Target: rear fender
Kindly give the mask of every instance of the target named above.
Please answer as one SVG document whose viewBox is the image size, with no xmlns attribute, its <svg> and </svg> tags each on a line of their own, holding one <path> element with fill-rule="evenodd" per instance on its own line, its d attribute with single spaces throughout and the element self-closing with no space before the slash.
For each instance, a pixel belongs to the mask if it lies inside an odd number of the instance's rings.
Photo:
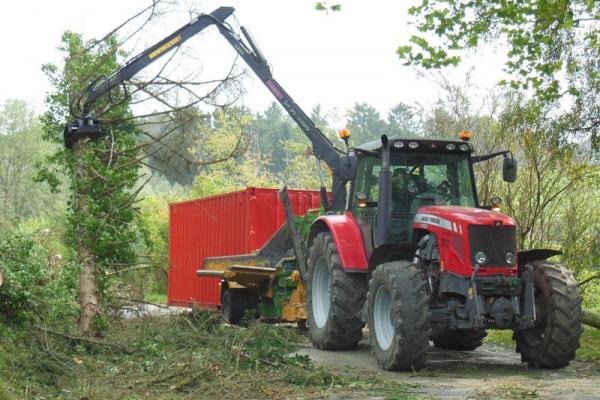
<svg viewBox="0 0 600 400">
<path fill-rule="evenodd" d="M 319 232 L 329 231 L 333 237 L 340 259 L 340 263 L 346 272 L 359 272 L 366 273 L 368 270 L 368 262 L 360 229 L 356 221 L 350 211 L 342 215 L 324 215 L 319 217 L 313 224 L 307 242 L 310 247 L 314 238 Z"/>
</svg>

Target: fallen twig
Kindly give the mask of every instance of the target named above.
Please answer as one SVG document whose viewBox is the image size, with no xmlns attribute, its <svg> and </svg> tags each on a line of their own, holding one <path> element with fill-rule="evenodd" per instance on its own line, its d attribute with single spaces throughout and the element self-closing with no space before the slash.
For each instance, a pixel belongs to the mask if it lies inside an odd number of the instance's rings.
<svg viewBox="0 0 600 400">
<path fill-rule="evenodd" d="M 74 336 L 69 334 L 44 327 L 37 325 L 35 326 L 41 330 L 45 333 L 50 333 L 54 335 L 61 336 L 70 340 L 90 343 L 96 345 L 115 348 L 125 352 L 130 353 L 130 351 L 123 346 L 115 343 L 112 343 L 90 337 Z"/>
</svg>

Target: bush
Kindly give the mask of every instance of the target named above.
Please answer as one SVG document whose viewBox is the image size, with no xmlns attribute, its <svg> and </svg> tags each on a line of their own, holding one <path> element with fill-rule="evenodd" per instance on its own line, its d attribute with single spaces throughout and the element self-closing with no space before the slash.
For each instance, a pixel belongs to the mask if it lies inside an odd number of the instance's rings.
<svg viewBox="0 0 600 400">
<path fill-rule="evenodd" d="M 48 274 L 47 263 L 43 249 L 39 248 L 34 242 L 20 235 L 3 237 L 0 241 L 0 264 L 4 275 L 5 283 L 0 292 L 0 314 L 9 320 L 17 319 L 25 315 L 36 307 L 35 299 L 39 297 L 39 293 Z"/>
<path fill-rule="evenodd" d="M 10 233 L 0 237 L 0 267 L 4 275 L 4 284 L 0 289 L 0 321 L 19 323 L 37 318 L 47 320 L 57 321 L 77 315 L 77 266 L 71 263 L 55 266 L 54 270 L 50 268 L 49 263 L 50 255 L 47 250 L 32 239 L 24 236 L 19 233 Z"/>
</svg>

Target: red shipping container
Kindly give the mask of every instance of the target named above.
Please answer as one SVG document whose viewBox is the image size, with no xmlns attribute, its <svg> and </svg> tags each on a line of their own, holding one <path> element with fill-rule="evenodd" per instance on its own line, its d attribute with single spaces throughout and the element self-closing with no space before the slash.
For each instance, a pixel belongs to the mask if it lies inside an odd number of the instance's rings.
<svg viewBox="0 0 600 400">
<path fill-rule="evenodd" d="M 170 204 L 169 249 L 168 304 L 182 306 L 198 305 L 205 307 L 218 307 L 220 303 L 219 278 L 196 276 L 196 270 L 202 268 L 205 258 L 246 254 L 251 253 L 259 249 L 286 221 L 284 209 L 279 197 L 278 189 L 255 188 L 249 187 L 244 190 L 215 196 Z M 320 204 L 320 196 L 318 191 L 301 190 L 288 190 L 289 197 L 294 215 L 303 215 L 310 209 L 318 208 Z"/>
</svg>

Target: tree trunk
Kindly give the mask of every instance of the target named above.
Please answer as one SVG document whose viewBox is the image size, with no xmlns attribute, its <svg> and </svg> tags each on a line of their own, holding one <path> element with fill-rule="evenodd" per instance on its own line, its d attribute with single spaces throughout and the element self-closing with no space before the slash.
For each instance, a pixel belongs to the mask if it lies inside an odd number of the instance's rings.
<svg viewBox="0 0 600 400">
<path fill-rule="evenodd" d="M 83 336 L 96 336 L 97 332 L 97 328 L 93 324 L 93 320 L 100 313 L 99 304 L 99 292 L 97 282 L 97 268 L 90 250 L 84 245 L 78 244 L 78 256 L 79 260 L 82 265 L 82 269 L 80 273 L 80 314 L 79 327 L 80 331 Z"/>
<path fill-rule="evenodd" d="M 600 314 L 587 310 L 583 310 L 583 318 L 582 322 L 587 325 L 595 328 L 600 329 Z"/>
<path fill-rule="evenodd" d="M 82 336 L 96 336 L 98 332 L 97 328 L 93 323 L 96 316 L 100 313 L 99 300 L 99 292 L 97 280 L 98 269 L 95 263 L 93 250 L 91 247 L 92 240 L 90 239 L 91 235 L 86 226 L 77 222 L 75 235 L 77 244 L 78 259 L 82 267 L 80 274 L 80 311 L 79 328 Z M 85 139 L 74 144 L 73 149 L 75 160 L 74 170 L 75 174 L 73 213 L 77 214 L 75 216 L 76 220 L 86 220 L 90 212 L 88 205 L 88 196 L 78 183 L 89 180 L 89 172 L 85 167 L 83 161 L 83 156 L 87 145 Z"/>
</svg>

